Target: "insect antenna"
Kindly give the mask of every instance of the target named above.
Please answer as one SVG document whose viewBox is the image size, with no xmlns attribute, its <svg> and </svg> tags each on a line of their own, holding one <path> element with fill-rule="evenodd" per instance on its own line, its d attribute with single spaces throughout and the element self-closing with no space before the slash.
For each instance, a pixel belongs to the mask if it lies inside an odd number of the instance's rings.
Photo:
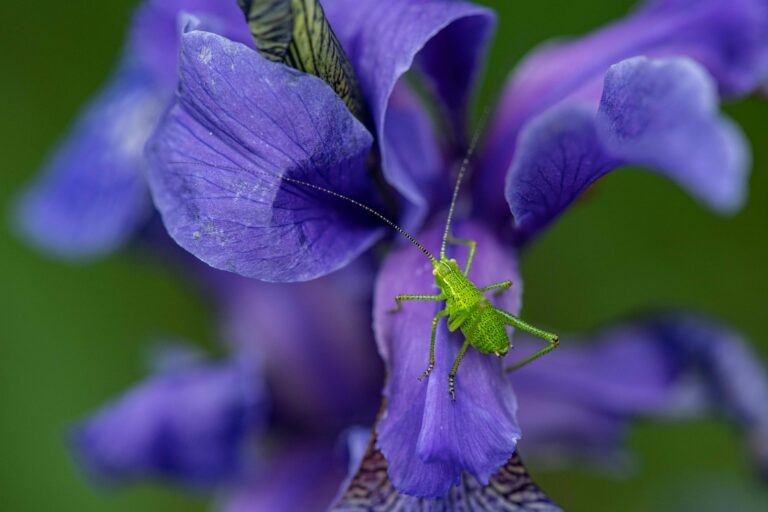
<svg viewBox="0 0 768 512">
<path fill-rule="evenodd" d="M 450 231 L 450 227 L 461 184 L 469 165 L 470 161 L 478 143 L 482 126 L 484 125 L 488 116 L 488 109 L 486 109 L 476 130 L 475 131 L 467 152 L 462 162 L 461 166 L 453 192 L 441 245 L 440 258 L 444 260 L 447 241 Z"/>
<path fill-rule="evenodd" d="M 409 233 L 378 211 L 350 197 L 334 191 L 302 180 L 281 175 L 260 169 L 258 172 L 262 173 L 268 176 L 276 178 L 289 183 L 300 185 L 328 194 L 336 198 L 341 199 L 361 208 L 379 219 L 394 229 L 408 240 L 419 249 L 426 256 L 434 263 L 438 263 L 433 255 Z M 175 165 L 192 165 L 217 168 L 226 171 L 243 171 L 243 168 L 221 166 L 204 162 L 175 161 L 171 161 L 170 164 Z"/>
</svg>

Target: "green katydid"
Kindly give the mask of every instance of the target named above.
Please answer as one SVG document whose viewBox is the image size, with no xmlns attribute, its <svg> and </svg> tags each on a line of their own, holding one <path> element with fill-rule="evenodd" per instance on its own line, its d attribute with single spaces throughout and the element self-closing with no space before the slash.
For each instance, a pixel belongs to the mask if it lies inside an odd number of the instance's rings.
<svg viewBox="0 0 768 512">
<path fill-rule="evenodd" d="M 346 201 L 372 214 L 401 234 L 420 250 L 432 263 L 436 286 L 440 289 L 440 294 L 404 294 L 395 296 L 396 307 L 388 311 L 395 314 L 402 309 L 401 301 L 445 301 L 445 307 L 432 319 L 432 325 L 428 368 L 418 379 L 429 376 L 434 367 L 435 359 L 435 341 L 438 321 L 447 316 L 450 333 L 460 328 L 465 340 L 448 376 L 450 397 L 455 401 L 454 380 L 459 366 L 470 345 L 483 354 L 494 354 L 500 357 L 507 354 L 510 343 L 506 329 L 507 325 L 526 331 L 549 342 L 547 346 L 509 367 L 507 371 L 515 370 L 551 351 L 559 345 L 559 337 L 529 324 L 512 314 L 492 305 L 484 293 L 492 290 L 499 294 L 513 285 L 509 280 L 479 287 L 468 278 L 477 247 L 475 241 L 455 238 L 451 235 L 451 222 L 459 191 L 473 151 L 478 139 L 476 134 L 462 163 L 453 192 L 441 244 L 439 260 L 411 235 L 380 212 L 350 197 L 326 188 L 305 181 L 260 170 L 259 172 L 286 182 L 306 187 Z M 446 258 L 446 247 L 448 243 L 468 246 L 467 261 L 462 271 L 456 260 Z M 196 162 L 170 162 L 174 164 L 207 165 L 223 169 L 227 168 Z"/>
<path fill-rule="evenodd" d="M 455 401 L 454 380 L 459 366 L 470 345 L 483 354 L 494 354 L 500 357 L 506 355 L 510 344 L 505 325 L 526 331 L 549 342 L 547 346 L 511 366 L 508 371 L 519 368 L 554 349 L 559 343 L 559 337 L 529 324 L 508 312 L 492 305 L 483 292 L 494 290 L 498 294 L 512 286 L 512 282 L 508 280 L 480 287 L 474 284 L 468 277 L 474 258 L 477 246 L 476 241 L 454 238 L 451 234 L 451 221 L 462 181 L 478 138 L 476 134 L 460 169 L 452 196 L 442 240 L 439 260 L 400 228 L 394 226 L 422 251 L 431 261 L 436 285 L 440 290 L 440 294 L 406 294 L 395 296 L 396 307 L 389 312 L 396 313 L 402 309 L 401 301 L 445 301 L 445 308 L 438 312 L 432 321 L 429 364 L 419 380 L 430 375 L 435 363 L 434 349 L 438 322 L 444 317 L 448 317 L 448 326 L 450 333 L 460 328 L 465 340 L 448 376 L 450 397 Z M 468 246 L 468 255 L 463 271 L 454 259 L 447 259 L 446 248 L 448 243 Z"/>
</svg>

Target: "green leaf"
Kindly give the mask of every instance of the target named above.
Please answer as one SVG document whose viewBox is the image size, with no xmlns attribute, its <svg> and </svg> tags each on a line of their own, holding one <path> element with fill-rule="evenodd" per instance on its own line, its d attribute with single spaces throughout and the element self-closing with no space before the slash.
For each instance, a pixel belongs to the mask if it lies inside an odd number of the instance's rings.
<svg viewBox="0 0 768 512">
<path fill-rule="evenodd" d="M 277 62 L 284 62 L 288 47 L 292 39 L 293 20 L 290 0 L 238 0 L 238 4 L 244 13 L 257 49 L 267 59 Z"/>
<path fill-rule="evenodd" d="M 358 81 L 351 64 L 326 18 L 319 0 L 237 0 L 245 15 L 257 49 L 263 56 L 273 61 L 284 63 L 294 68 L 319 77 L 329 84 L 357 118 L 367 124 L 368 116 Z"/>
</svg>

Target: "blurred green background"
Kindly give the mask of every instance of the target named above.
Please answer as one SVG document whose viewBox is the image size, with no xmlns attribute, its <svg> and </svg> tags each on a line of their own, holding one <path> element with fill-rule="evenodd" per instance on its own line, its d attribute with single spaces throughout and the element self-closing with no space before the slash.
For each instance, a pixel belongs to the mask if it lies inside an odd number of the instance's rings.
<svg viewBox="0 0 768 512">
<path fill-rule="evenodd" d="M 141 353 L 157 336 L 176 335 L 213 346 L 213 328 L 204 303 L 182 280 L 135 249 L 88 266 L 65 265 L 41 255 L 17 240 L 4 220 L 0 230 L 0 510 L 155 511 L 206 510 L 206 502 L 159 485 L 146 484 L 119 490 L 96 489 L 81 478 L 66 448 L 66 432 L 71 423 L 142 377 Z M 755 152 L 749 204 L 732 218 L 715 217 L 664 179 L 636 170 L 623 170 L 602 181 L 590 198 L 571 210 L 524 255 L 525 317 L 534 323 L 556 325 L 560 331 L 582 332 L 649 306 L 685 305 L 713 314 L 750 336 L 764 361 L 768 358 L 768 339 L 765 334 L 768 263 L 768 168 L 768 102 L 749 98 L 724 107 L 746 130 Z M 0 138 L 3 142 L 0 202 L 4 215 L 16 190 L 35 173 L 84 101 L 100 87 L 117 58 L 135 0 L 88 1 L 6 0 L 0 3 L 2 61 Z M 605 475 L 589 469 L 552 472 L 532 468 L 535 477 L 555 499 L 572 511 L 766 510 L 768 490 L 753 479 L 736 434 L 723 423 L 714 421 L 674 424 L 640 424 L 631 429 L 630 447 L 637 455 L 635 472 L 628 476 Z M 529 3 L 485 0 L 500 14 L 500 25 L 476 105 L 490 106 L 508 71 L 529 48 L 550 37 L 581 34 L 623 15 L 634 3 L 627 0 L 552 0 Z"/>
</svg>

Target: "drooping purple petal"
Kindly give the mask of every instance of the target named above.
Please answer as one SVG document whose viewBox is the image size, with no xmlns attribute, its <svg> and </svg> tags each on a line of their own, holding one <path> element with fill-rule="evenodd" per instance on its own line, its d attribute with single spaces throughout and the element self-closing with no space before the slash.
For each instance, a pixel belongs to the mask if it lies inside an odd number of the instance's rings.
<svg viewBox="0 0 768 512">
<path fill-rule="evenodd" d="M 209 0 L 146 0 L 137 11 L 129 38 L 129 48 L 154 79 L 170 90 L 176 85 L 178 74 L 177 60 L 180 46 L 180 18 L 183 13 L 204 18 L 205 29 L 245 44 L 251 44 L 251 37 L 243 14 L 235 1 Z"/>
<path fill-rule="evenodd" d="M 723 413 L 743 431 L 751 458 L 764 470 L 768 465 L 768 372 L 743 339 L 732 331 L 698 315 L 675 313 L 661 315 L 598 333 L 592 341 L 579 343 L 566 337 L 558 349 L 547 356 L 546 363 L 529 365 L 510 374 L 519 402 L 519 415 L 524 437 L 520 447 L 527 455 L 561 460 L 576 456 L 589 459 L 612 454 L 619 450 L 630 422 L 639 418 L 646 420 L 670 420 L 703 416 L 709 413 Z M 525 336 L 518 345 L 533 347 L 540 345 L 539 341 Z"/>
<path fill-rule="evenodd" d="M 30 242 L 57 256 L 74 260 L 90 259 L 110 252 L 125 243 L 151 214 L 151 208 L 142 173 L 144 144 L 164 107 L 169 95 L 154 84 L 148 76 L 131 63 L 124 63 L 101 94 L 86 108 L 43 172 L 24 192 L 17 205 L 16 220 L 19 230 Z"/>
<path fill-rule="evenodd" d="M 401 311 L 392 314 L 388 310 L 395 306 L 394 297 L 399 294 L 436 294 L 430 263 L 416 248 L 408 246 L 393 252 L 384 263 L 377 281 L 374 306 L 374 325 L 380 352 L 386 361 L 389 374 L 384 391 L 387 406 L 378 428 L 378 445 L 388 460 L 390 479 L 400 492 L 419 496 L 434 497 L 445 495 L 451 485 L 459 483 L 462 473 L 467 471 L 485 485 L 490 477 L 513 453 L 520 434 L 515 418 L 516 403 L 511 387 L 501 371 L 501 360 L 494 355 L 484 355 L 471 348 L 467 352 L 457 373 L 455 402 L 448 393 L 447 376 L 463 341 L 459 335 L 448 335 L 445 319 L 440 324 L 436 341 L 436 363 L 432 374 L 421 383 L 417 379 L 428 365 L 431 321 L 443 304 L 434 302 L 405 302 Z M 479 286 L 509 279 L 515 281 L 515 287 L 500 298 L 498 305 L 514 314 L 520 307 L 520 285 L 514 256 L 479 225 L 467 223 L 454 230 L 457 237 L 476 239 L 478 246 L 477 256 L 470 276 Z M 442 229 L 437 227 L 418 237 L 427 247 L 438 247 Z"/>
<path fill-rule="evenodd" d="M 653 324 L 651 328 L 662 337 L 666 346 L 677 353 L 683 373 L 693 374 L 700 393 L 688 393 L 687 398 L 698 397 L 704 401 L 699 404 L 678 400 L 672 400 L 666 409 L 674 416 L 678 412 L 693 414 L 710 411 L 723 414 L 740 428 L 746 439 L 748 454 L 764 475 L 768 474 L 768 372 L 765 362 L 751 348 L 741 335 L 728 328 L 696 315 L 668 315 Z"/>
<path fill-rule="evenodd" d="M 149 143 L 150 181 L 154 199 L 171 236 L 183 247 L 213 267 L 268 281 L 295 281 L 311 279 L 342 267 L 371 245 L 382 231 L 374 217 L 343 200 L 317 190 L 281 179 L 298 179 L 352 197 L 365 204 L 375 205 L 373 190 L 364 165 L 373 138 L 351 114 L 329 86 L 317 78 L 266 60 L 253 50 L 210 33 L 195 31 L 183 35 L 179 98 Z"/>
<path fill-rule="evenodd" d="M 346 463 L 334 450 L 333 442 L 321 441 L 301 441 L 290 447 L 285 447 L 271 457 L 266 471 L 256 473 L 252 477 L 241 482 L 228 492 L 215 509 L 222 512 L 291 511 L 314 512 L 326 511 L 345 475 Z"/>
<path fill-rule="evenodd" d="M 622 161 L 608 155 L 599 140 L 594 124 L 594 112 L 589 108 L 579 105 L 564 105 L 539 116 L 528 125 L 521 135 L 518 152 L 507 177 L 505 195 L 514 219 L 514 227 L 519 242 L 528 239 L 550 222 L 595 180 L 620 165 Z"/>
<path fill-rule="evenodd" d="M 316 430 L 345 427 L 352 421 L 371 422 L 377 410 L 382 373 L 371 329 L 371 297 L 374 273 L 371 264 L 357 260 L 351 265 L 322 278 L 302 283 L 265 283 L 217 271 L 216 284 L 224 338 L 241 357 L 253 358 L 262 364 L 269 385 L 274 412 L 293 424 L 310 425 Z"/>
<path fill-rule="evenodd" d="M 747 149 L 742 135 L 731 122 L 719 115 L 711 82 L 701 68 L 688 59 L 649 60 L 644 58 L 633 58 L 612 66 L 606 75 L 602 99 L 596 117 L 586 105 L 565 104 L 554 108 L 531 121 L 521 135 L 517 154 L 507 177 L 505 194 L 514 218 L 515 232 L 521 241 L 530 238 L 550 222 L 590 184 L 616 167 L 626 164 L 644 165 L 670 178 L 713 209 L 729 213 L 740 206 L 744 198 L 748 165 Z"/>
<path fill-rule="evenodd" d="M 744 138 L 737 126 L 719 115 L 714 84 L 704 70 L 689 60 L 683 59 L 650 60 L 636 57 L 612 66 L 606 75 L 604 90 L 596 120 L 597 127 L 600 138 L 608 152 L 628 162 L 658 169 L 682 186 L 713 209 L 723 212 L 732 212 L 740 207 L 746 195 L 746 181 L 749 164 L 748 151 Z"/>
<path fill-rule="evenodd" d="M 713 77 L 721 94 L 743 94 L 753 90 L 768 71 L 768 4 L 761 0 L 659 0 L 631 15 L 585 37 L 571 41 L 547 43 L 528 56 L 509 79 L 490 127 L 485 147 L 481 152 L 476 181 L 478 197 L 491 198 L 500 185 L 514 157 L 520 132 L 528 121 L 559 102 L 577 100 L 597 105 L 604 74 L 612 64 L 634 56 L 660 57 L 687 56 L 701 64 Z M 500 205 L 486 201 L 486 207 L 498 215 L 502 212 Z"/>
<path fill-rule="evenodd" d="M 390 98 L 399 80 L 412 66 L 422 72 L 428 85 L 441 101 L 442 111 L 450 123 L 448 129 L 459 137 L 463 137 L 467 103 L 485 47 L 494 26 L 493 13 L 487 9 L 460 1 L 432 0 L 417 2 L 398 0 L 383 2 L 376 0 L 333 0 L 324 3 L 329 20 L 348 54 L 360 81 L 363 92 L 373 116 L 380 149 L 385 177 L 405 198 L 419 206 L 429 191 L 414 187 L 411 165 L 392 136 L 397 134 L 400 138 L 419 140 L 420 127 L 403 125 L 394 131 L 386 125 L 395 121 L 396 114 L 390 114 Z"/>
<path fill-rule="evenodd" d="M 581 459 L 596 462 L 610 459 L 621 445 L 630 419 L 652 414 L 664 408 L 674 394 L 680 363 L 678 357 L 670 358 L 656 335 L 642 325 L 615 328 L 599 334 L 588 343 L 567 336 L 563 339 L 560 347 L 539 362 L 528 365 L 509 374 L 519 401 L 519 418 L 523 433 L 521 448 L 526 455 L 555 462 L 577 456 Z M 528 353 L 541 347 L 541 340 L 521 335 L 517 346 Z"/>
<path fill-rule="evenodd" d="M 243 469 L 244 443 L 258 423 L 260 395 L 259 382 L 248 368 L 236 363 L 190 365 L 157 375 L 144 382 L 78 425 L 73 432 L 73 447 L 85 470 L 96 479 L 108 483 L 119 483 L 127 480 L 158 477 L 171 479 L 192 486 L 208 486 L 231 478 Z"/>
</svg>

